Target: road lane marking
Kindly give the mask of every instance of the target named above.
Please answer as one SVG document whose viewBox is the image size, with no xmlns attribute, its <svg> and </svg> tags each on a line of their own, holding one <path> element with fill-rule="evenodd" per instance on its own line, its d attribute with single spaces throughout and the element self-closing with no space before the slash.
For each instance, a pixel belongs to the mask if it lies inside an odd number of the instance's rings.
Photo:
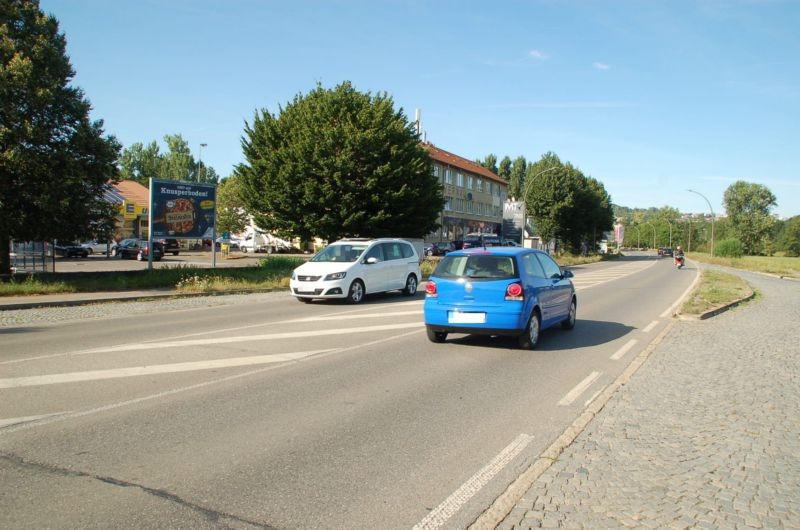
<svg viewBox="0 0 800 530">
<path fill-rule="evenodd" d="M 283 321 L 283 323 L 301 323 L 308 322 L 329 321 L 346 320 L 372 318 L 380 318 L 402 316 L 419 315 L 423 314 L 421 310 L 417 310 L 413 311 L 407 311 L 387 312 L 367 314 L 346 314 L 329 316 L 315 317 L 309 317 Z"/>
<path fill-rule="evenodd" d="M 98 380 L 185 372 L 265 364 L 280 363 L 297 360 L 314 355 L 331 351 L 330 349 L 254 356 L 154 365 L 90 371 L 43 375 L 39 376 L 25 376 L 13 378 L 0 379 L 0 389 L 25 387 Z"/>
<path fill-rule="evenodd" d="M 566 394 L 557 404 L 561 406 L 568 406 L 574 402 L 594 381 L 598 379 L 602 372 L 593 371 L 593 372 Z"/>
<path fill-rule="evenodd" d="M 585 407 L 588 407 L 608 386 L 609 385 L 604 385 L 587 400 L 584 404 Z"/>
<path fill-rule="evenodd" d="M 658 321 L 652 321 L 650 324 L 641 330 L 644 333 L 648 333 L 654 329 L 659 323 Z"/>
<path fill-rule="evenodd" d="M 0 365 L 7 364 L 12 364 L 58 357 L 120 352 L 149 350 L 179 347 L 206 346 L 212 345 L 283 339 L 315 337 L 379 331 L 387 331 L 410 328 L 421 327 L 425 324 L 421 322 L 335 329 L 292 332 L 226 337 L 216 337 L 204 339 L 154 341 L 119 345 L 31 357 L 0 362 Z"/>
<path fill-rule="evenodd" d="M 612 360 L 618 360 L 622 358 L 638 341 L 635 339 L 630 340 L 618 350 L 609 358 Z"/>
<path fill-rule="evenodd" d="M 252 370 L 198 383 L 128 400 L 111 403 L 95 408 L 66 413 L 59 413 L 55 415 L 48 415 L 40 420 L 36 420 L 3 428 L 0 432 L 9 433 L 25 430 L 54 423 L 96 414 L 165 397 L 214 385 L 244 378 L 278 369 L 285 364 L 274 364 Z M 420 333 L 420 329 L 364 343 L 332 350 L 326 353 L 293 361 L 299 363 L 369 347 L 414 335 Z"/>
<path fill-rule="evenodd" d="M 463 484 L 443 502 L 412 528 L 414 530 L 434 530 L 440 528 L 492 479 L 500 471 L 529 445 L 534 437 L 523 433 L 521 434 L 507 446 L 485 466 Z"/>
<path fill-rule="evenodd" d="M 0 428 L 2 428 L 11 425 L 26 423 L 64 414 L 66 412 L 58 412 L 49 414 L 21 417 L 4 419 L 0 419 Z"/>
</svg>

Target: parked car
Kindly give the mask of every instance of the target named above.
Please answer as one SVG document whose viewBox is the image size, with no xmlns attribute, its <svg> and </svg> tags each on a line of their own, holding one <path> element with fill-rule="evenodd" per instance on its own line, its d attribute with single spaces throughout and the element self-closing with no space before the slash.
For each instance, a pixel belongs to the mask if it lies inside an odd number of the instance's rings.
<svg viewBox="0 0 800 530">
<path fill-rule="evenodd" d="M 292 295 L 302 302 L 309 302 L 314 299 L 345 299 L 350 303 L 356 304 L 362 301 L 366 294 L 396 290 L 402 290 L 406 296 L 415 295 L 421 276 L 418 253 L 409 241 L 396 238 L 362 239 L 342 239 L 327 246 L 306 263 L 293 270 L 290 281 L 290 290 Z"/>
<path fill-rule="evenodd" d="M 452 250 L 454 250 L 453 243 L 446 241 L 439 242 L 434 242 L 427 244 L 424 248 L 424 252 L 426 256 L 441 256 L 445 255 Z"/>
<path fill-rule="evenodd" d="M 85 242 L 80 245 L 86 249 L 90 255 L 95 254 L 105 254 L 110 251 L 110 247 L 115 243 L 102 242 L 95 240 L 91 240 Z"/>
<path fill-rule="evenodd" d="M 130 243 L 138 240 L 135 238 L 127 238 L 129 239 L 124 239 L 115 244 L 113 244 L 110 251 L 110 255 L 113 257 L 118 257 L 119 248 L 132 244 Z"/>
<path fill-rule="evenodd" d="M 159 239 L 158 242 L 163 246 L 163 250 L 165 254 L 170 253 L 174 256 L 178 256 L 180 251 L 180 245 L 177 239 L 168 239 Z"/>
<path fill-rule="evenodd" d="M 520 247 L 522 246 L 518 241 L 510 239 L 504 239 L 502 243 L 503 246 L 512 247 Z"/>
<path fill-rule="evenodd" d="M 80 257 L 85 258 L 89 256 L 89 251 L 80 244 L 76 242 L 58 242 L 54 247 L 55 255 L 68 258 L 73 257 Z"/>
<path fill-rule="evenodd" d="M 576 321 L 577 298 L 571 279 L 574 273 L 563 269 L 547 254 L 538 250 L 523 248 L 499 247 L 483 249 L 470 249 L 448 253 L 437 266 L 427 283 L 424 307 L 424 320 L 429 341 L 443 343 L 449 333 L 516 336 L 521 348 L 534 349 L 541 331 L 559 323 L 565 329 L 573 329 Z"/>
<path fill-rule="evenodd" d="M 658 255 L 661 256 L 667 256 L 672 257 L 673 255 L 673 249 L 669 247 L 662 247 L 658 249 Z"/>
<path fill-rule="evenodd" d="M 240 249 L 241 240 L 237 238 L 231 237 L 227 241 L 230 250 L 236 250 Z M 218 237 L 215 242 L 215 246 L 217 250 L 221 250 L 221 244 L 225 244 L 226 240 L 222 237 Z"/>
<path fill-rule="evenodd" d="M 143 261 L 148 259 L 148 241 L 140 239 L 129 239 L 121 242 L 117 249 L 116 255 L 121 259 L 135 259 Z M 164 246 L 158 241 L 153 241 L 153 261 L 160 261 L 164 254 Z"/>
<path fill-rule="evenodd" d="M 502 246 L 499 236 L 494 234 L 474 233 L 470 233 L 465 236 L 463 246 L 464 249 L 468 248 L 487 247 Z"/>
</svg>

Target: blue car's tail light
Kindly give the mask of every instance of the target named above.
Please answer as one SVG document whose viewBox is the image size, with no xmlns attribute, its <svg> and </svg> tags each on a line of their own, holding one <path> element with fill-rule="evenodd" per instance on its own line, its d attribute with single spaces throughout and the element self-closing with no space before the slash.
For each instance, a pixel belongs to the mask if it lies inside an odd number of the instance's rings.
<svg viewBox="0 0 800 530">
<path fill-rule="evenodd" d="M 429 297 L 434 298 L 438 297 L 437 287 L 435 282 L 429 279 L 426 285 L 426 296 Z"/>
<path fill-rule="evenodd" d="M 522 286 L 520 282 L 515 282 L 509 284 L 506 289 L 505 300 L 508 301 L 520 301 L 524 300 L 524 291 Z"/>
</svg>

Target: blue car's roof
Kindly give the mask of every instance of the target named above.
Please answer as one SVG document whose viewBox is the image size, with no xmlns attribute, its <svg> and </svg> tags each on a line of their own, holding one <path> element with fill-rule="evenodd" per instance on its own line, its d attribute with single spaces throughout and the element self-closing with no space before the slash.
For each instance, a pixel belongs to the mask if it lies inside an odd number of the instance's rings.
<svg viewBox="0 0 800 530">
<path fill-rule="evenodd" d="M 476 247 L 474 248 L 464 249 L 462 250 L 452 251 L 446 255 L 449 256 L 459 256 L 482 255 L 514 256 L 532 251 L 534 249 L 518 247 Z"/>
</svg>

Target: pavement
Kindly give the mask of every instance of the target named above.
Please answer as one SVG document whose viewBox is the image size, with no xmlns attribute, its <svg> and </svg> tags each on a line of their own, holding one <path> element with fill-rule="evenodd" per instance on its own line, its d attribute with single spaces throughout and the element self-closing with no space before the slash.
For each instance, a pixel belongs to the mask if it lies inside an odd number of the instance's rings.
<svg viewBox="0 0 800 530">
<path fill-rule="evenodd" d="M 674 320 L 647 350 L 637 357 L 615 383 L 599 396 L 561 437 L 471 526 L 475 529 L 526 530 L 536 528 L 681 528 L 736 529 L 747 528 L 800 529 L 800 326 L 800 283 L 736 270 L 758 293 L 754 299 L 706 320 Z M 173 290 L 108 292 L 0 298 L 0 311 L 48 306 L 69 306 L 180 295 Z"/>
</svg>

